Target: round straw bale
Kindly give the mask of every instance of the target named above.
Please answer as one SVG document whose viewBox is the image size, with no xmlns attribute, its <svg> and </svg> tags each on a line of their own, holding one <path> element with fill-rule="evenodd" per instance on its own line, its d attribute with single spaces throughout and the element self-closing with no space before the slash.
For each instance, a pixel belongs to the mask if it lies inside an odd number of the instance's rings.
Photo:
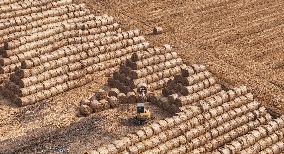
<svg viewBox="0 0 284 154">
<path fill-rule="evenodd" d="M 96 92 L 96 97 L 98 100 L 107 99 L 107 97 L 108 93 L 104 90 L 100 89 Z"/>
<path fill-rule="evenodd" d="M 57 93 L 57 89 L 54 87 L 52 87 L 51 86 L 50 91 L 52 95 L 56 95 Z"/>
<path fill-rule="evenodd" d="M 195 138 L 191 140 L 191 142 L 194 150 L 196 148 L 200 145 L 201 142 L 199 138 Z"/>
<path fill-rule="evenodd" d="M 123 144 L 127 147 L 131 145 L 132 144 L 131 139 L 130 137 L 124 137 L 120 139 L 125 143 Z"/>
<path fill-rule="evenodd" d="M 127 148 L 129 149 L 127 151 L 132 154 L 138 154 L 139 153 L 138 148 L 138 147 L 134 145 Z"/>
<path fill-rule="evenodd" d="M 121 104 L 127 103 L 127 96 L 123 93 L 119 93 L 117 96 L 117 97 L 119 101 L 119 103 L 123 103 Z"/>
<path fill-rule="evenodd" d="M 161 126 L 157 123 L 155 122 L 150 125 L 154 132 L 156 134 L 160 133 L 162 131 Z"/>
<path fill-rule="evenodd" d="M 170 133 L 168 134 L 170 138 L 173 138 L 181 135 L 182 133 L 183 132 L 179 129 L 181 128 L 175 127 L 170 130 L 172 132 L 168 132 Z"/>
<path fill-rule="evenodd" d="M 210 84 L 209 80 L 203 80 L 204 87 L 209 87 L 210 85 Z"/>
<path fill-rule="evenodd" d="M 142 61 L 143 67 L 149 66 L 148 65 L 153 63 L 153 59 L 149 58 L 151 59 L 143 59 Z"/>
<path fill-rule="evenodd" d="M 284 127 L 284 120 L 280 118 L 276 118 L 278 119 L 275 119 L 275 121 L 279 126 L 280 128 Z"/>
<path fill-rule="evenodd" d="M 162 142 L 164 142 L 168 140 L 168 137 L 166 133 L 164 132 L 162 132 L 158 134 L 158 139 Z"/>
<path fill-rule="evenodd" d="M 93 111 L 92 110 L 90 107 L 91 106 L 86 105 L 82 104 L 84 105 L 80 105 L 80 109 L 79 109 L 81 114 L 85 116 L 87 116 L 91 114 L 92 114 Z"/>
<path fill-rule="evenodd" d="M 173 144 L 173 147 L 179 147 L 180 145 L 180 143 L 179 138 L 174 138 L 171 140 Z"/>
<path fill-rule="evenodd" d="M 232 90 L 230 90 L 226 93 L 228 93 L 229 99 L 229 100 L 233 100 L 236 96 L 236 93 Z"/>
<path fill-rule="evenodd" d="M 261 149 L 262 149 L 260 144 L 257 142 L 257 143 L 253 145 L 249 148 L 248 147 L 249 151 L 248 153 L 252 153 L 256 151 L 261 151 Z"/>
<path fill-rule="evenodd" d="M 95 92 L 90 98 L 89 100 L 91 101 L 96 100 L 97 100 L 97 96 Z"/>
<path fill-rule="evenodd" d="M 147 95 L 147 101 L 153 103 L 157 103 L 158 98 L 157 97 L 155 94 L 156 93 L 149 92 Z"/>
<path fill-rule="evenodd" d="M 269 121 L 269 126 L 274 130 L 280 129 L 279 128 L 279 127 L 276 121 L 271 121 L 270 123 Z"/>
<path fill-rule="evenodd" d="M 196 137 L 198 134 L 198 129 L 196 128 L 194 128 L 185 133 L 185 137 L 186 137 L 188 141 L 189 139 L 189 141 Z"/>
<path fill-rule="evenodd" d="M 167 146 L 169 145 L 165 144 L 168 142 L 165 143 L 158 146 L 160 147 L 158 147 L 160 151 L 160 153 L 166 153 L 170 151 L 167 149 L 171 148 Z"/>
<path fill-rule="evenodd" d="M 245 96 L 248 100 L 250 102 L 254 100 L 253 95 L 251 93 L 247 93 Z"/>
<path fill-rule="evenodd" d="M 102 105 L 102 110 L 109 109 L 110 108 L 110 104 L 107 100 L 103 99 L 99 101 Z"/>
<path fill-rule="evenodd" d="M 194 74 L 194 70 L 190 67 L 189 67 L 185 69 L 182 69 L 181 71 L 181 75 L 184 77 L 188 77 L 193 74 Z"/>
<path fill-rule="evenodd" d="M 93 99 L 90 104 L 90 106 L 93 110 L 94 112 L 98 112 L 102 110 L 103 106 L 103 104 L 98 101 L 99 100 Z"/>
<path fill-rule="evenodd" d="M 108 151 L 108 152 L 113 153 L 118 153 L 118 151 L 114 144 L 107 144 L 106 147 Z"/>
<path fill-rule="evenodd" d="M 203 115 L 204 119 L 208 120 L 213 117 L 211 115 L 209 112 L 205 112 Z"/>
<path fill-rule="evenodd" d="M 98 148 L 97 151 L 101 154 L 105 154 L 109 153 L 108 149 L 104 146 L 102 146 Z"/>
<path fill-rule="evenodd" d="M 119 104 L 119 102 L 117 98 L 113 96 L 109 97 L 108 96 L 108 101 L 110 105 L 111 108 L 114 108 L 118 106 Z"/>
<path fill-rule="evenodd" d="M 251 138 L 254 138 L 250 140 L 249 139 L 250 143 L 252 143 L 261 138 L 262 136 L 260 132 L 256 130 L 253 130 L 251 133 L 253 137 Z"/>
<path fill-rule="evenodd" d="M 168 125 L 166 121 L 164 120 L 159 120 L 158 122 L 161 127 L 159 127 L 163 130 L 166 130 L 168 127 Z"/>
<path fill-rule="evenodd" d="M 274 154 L 280 153 L 283 152 L 283 149 L 280 148 L 283 143 L 284 142 L 280 143 L 282 142 L 276 142 L 279 144 L 275 144 L 271 146 L 271 148 Z M 280 145 L 280 146 L 279 147 L 279 145 Z"/>
<path fill-rule="evenodd" d="M 192 97 L 194 102 L 199 101 L 201 98 L 199 94 L 198 93 L 194 93 L 190 96 Z"/>
<path fill-rule="evenodd" d="M 205 143 L 208 141 L 206 137 L 204 136 L 206 135 L 200 135 L 202 136 L 198 137 L 200 141 L 201 145 L 207 144 Z"/>
<path fill-rule="evenodd" d="M 175 122 L 173 118 L 166 118 L 165 120 L 168 124 L 169 128 L 173 127 L 175 124 Z"/>
<path fill-rule="evenodd" d="M 119 93 L 119 90 L 116 88 L 111 88 L 108 94 L 109 98 L 110 97 L 112 96 L 117 97 Z"/>
<path fill-rule="evenodd" d="M 136 144 L 136 146 L 138 149 L 139 153 L 140 153 L 146 150 L 146 146 L 141 142 L 140 142 Z"/>
<path fill-rule="evenodd" d="M 273 150 L 271 148 L 267 148 L 261 151 L 260 150 L 260 154 L 274 154 Z"/>
<path fill-rule="evenodd" d="M 280 147 L 280 150 L 283 150 L 284 148 L 284 143 L 282 142 L 277 142 L 276 144 L 279 149 Z"/>
<path fill-rule="evenodd" d="M 83 99 L 80 101 L 80 105 L 88 105 L 89 107 L 90 103 L 90 100 L 88 99 Z"/>
<path fill-rule="evenodd" d="M 198 73 L 206 70 L 206 67 L 203 65 L 193 64 L 192 66 L 194 70 Z"/>
<path fill-rule="evenodd" d="M 165 144 L 167 148 L 167 152 L 169 149 L 173 149 L 175 145 L 175 144 L 171 139 L 169 142 L 168 140 Z"/>
<path fill-rule="evenodd" d="M 211 140 L 210 142 L 212 145 L 212 149 L 217 149 L 218 148 L 220 144 L 219 140 L 215 139 Z"/>
<path fill-rule="evenodd" d="M 262 136 L 266 136 L 267 134 L 267 132 L 265 128 L 263 127 L 258 127 L 257 129 L 261 135 Z"/>
<path fill-rule="evenodd" d="M 125 142 L 122 141 L 124 140 L 116 140 L 112 142 L 114 144 L 118 151 L 123 151 L 123 150 L 125 147 Z"/>
<path fill-rule="evenodd" d="M 137 134 L 136 133 L 134 134 L 135 133 L 131 133 L 126 135 L 130 140 L 132 144 L 135 143 L 139 142 L 139 138 Z"/>
<path fill-rule="evenodd" d="M 231 154 L 232 153 L 230 149 L 226 148 L 221 148 L 217 150 L 221 153 L 219 154 Z M 214 152 L 214 154 L 215 154 L 215 153 Z"/>
<path fill-rule="evenodd" d="M 85 152 L 84 154 L 100 154 L 97 150 L 93 150 L 89 152 Z"/>
<path fill-rule="evenodd" d="M 138 101 L 137 100 L 135 92 L 128 92 L 127 95 L 128 103 L 130 104 L 134 104 Z"/>
<path fill-rule="evenodd" d="M 221 125 L 216 128 L 219 134 L 223 134 L 225 131 L 225 127 L 224 129 L 223 125 Z"/>
<path fill-rule="evenodd" d="M 140 141 L 144 140 L 148 137 L 147 136 L 143 130 L 138 130 L 136 133 L 139 138 Z"/>
<path fill-rule="evenodd" d="M 46 98 L 50 98 L 52 95 L 50 91 L 51 90 L 48 90 L 44 91 L 44 94 Z"/>
<path fill-rule="evenodd" d="M 153 144 L 151 140 L 146 140 L 142 141 L 143 145 L 144 143 L 145 149 L 151 149 L 153 146 Z"/>
<path fill-rule="evenodd" d="M 214 85 L 216 82 L 216 81 L 213 77 L 209 77 L 211 78 L 208 78 L 208 82 L 209 80 L 210 85 Z"/>
<path fill-rule="evenodd" d="M 155 35 L 162 34 L 163 33 L 163 29 L 164 28 L 160 27 L 157 26 L 153 28 L 153 34 Z"/>
<path fill-rule="evenodd" d="M 182 124 L 178 126 L 180 130 L 184 133 L 186 132 L 188 128 L 187 125 L 188 124 L 183 123 Z"/>
<path fill-rule="evenodd" d="M 210 130 L 212 138 L 214 138 L 218 136 L 219 134 L 219 133 L 217 129 L 214 129 Z M 213 128 L 212 126 L 211 128 Z"/>
<path fill-rule="evenodd" d="M 248 94 L 248 88 L 245 86 L 240 86 L 239 88 L 241 92 L 242 95 L 246 94 L 247 92 Z"/>
<path fill-rule="evenodd" d="M 147 69 L 142 69 L 141 71 L 141 75 L 138 77 L 143 77 L 149 75 L 149 71 L 148 73 Z"/>
<path fill-rule="evenodd" d="M 148 127 L 144 127 L 143 130 L 145 133 L 147 137 L 148 138 L 152 136 L 153 136 L 154 132 L 150 126 L 146 126 Z"/>
<path fill-rule="evenodd" d="M 275 143 L 278 141 L 279 137 L 278 138 L 277 134 L 273 133 L 275 134 L 271 134 L 270 137 L 272 142 Z"/>
<path fill-rule="evenodd" d="M 148 73 L 151 74 L 155 73 L 154 72 L 154 70 L 152 66 L 147 66 L 146 68 Z"/>
<path fill-rule="evenodd" d="M 201 90 L 205 88 L 207 88 L 209 87 L 205 87 L 204 82 L 200 82 L 196 85 L 198 86 L 198 90 Z"/>
</svg>

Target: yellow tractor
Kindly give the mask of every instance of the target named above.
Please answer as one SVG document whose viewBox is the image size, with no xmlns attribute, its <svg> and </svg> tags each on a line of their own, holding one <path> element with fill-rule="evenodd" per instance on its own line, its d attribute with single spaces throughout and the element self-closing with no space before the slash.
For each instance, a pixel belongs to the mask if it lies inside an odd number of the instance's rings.
<svg viewBox="0 0 284 154">
<path fill-rule="evenodd" d="M 143 83 L 142 83 L 137 86 L 137 92 L 138 96 L 137 101 L 137 109 L 136 118 L 135 116 L 136 121 L 138 124 L 142 124 L 146 122 L 147 120 L 151 118 L 151 113 L 150 111 L 145 109 L 145 103 L 147 100 L 147 85 Z"/>
</svg>

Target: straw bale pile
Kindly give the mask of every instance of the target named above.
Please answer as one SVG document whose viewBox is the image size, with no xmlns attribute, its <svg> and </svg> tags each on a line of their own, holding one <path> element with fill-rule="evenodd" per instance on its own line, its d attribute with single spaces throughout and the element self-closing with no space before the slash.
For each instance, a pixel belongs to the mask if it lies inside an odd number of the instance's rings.
<svg viewBox="0 0 284 154">
<path fill-rule="evenodd" d="M 0 47 L 1 51 L 0 64 L 0 72 L 2 77 L 1 82 L 3 82 L 1 89 L 3 94 L 17 104 L 23 106 L 35 103 L 72 89 L 86 84 L 92 81 L 94 73 L 103 71 L 110 73 L 123 63 L 135 52 L 142 51 L 148 48 L 149 44 L 147 43 L 139 30 L 122 31 L 119 25 L 115 22 L 113 18 L 107 15 L 97 16 L 91 14 L 84 4 L 73 4 L 72 0 L 47 0 L 39 1 L 24 1 L 23 4 L 19 1 L 4 1 L 0 8 Z"/>
<path fill-rule="evenodd" d="M 99 153 L 145 153 L 174 153 L 178 154 L 185 153 L 214 153 L 218 154 L 243 153 L 281 153 L 283 150 L 283 138 L 284 116 L 274 119 L 268 114 L 265 108 L 261 106 L 258 102 L 254 100 L 253 96 L 245 87 L 239 87 L 226 91 L 222 91 L 205 99 L 197 101 L 194 105 L 187 105 L 182 107 L 182 111 L 175 116 L 154 122 L 138 131 L 127 135 L 106 145 L 102 145 L 90 153 L 94 154 Z"/>
</svg>

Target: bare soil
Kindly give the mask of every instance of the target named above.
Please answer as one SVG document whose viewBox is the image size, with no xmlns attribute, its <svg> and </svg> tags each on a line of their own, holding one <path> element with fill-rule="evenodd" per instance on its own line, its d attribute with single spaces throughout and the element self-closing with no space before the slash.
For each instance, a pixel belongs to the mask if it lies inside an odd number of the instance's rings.
<svg viewBox="0 0 284 154">
<path fill-rule="evenodd" d="M 154 45 L 171 44 L 180 55 L 186 63 L 193 63 L 204 64 L 219 80 L 223 84 L 229 87 L 244 85 L 248 86 L 259 101 L 267 107 L 284 114 L 284 34 L 284 28 L 283 24 L 284 8 L 282 0 L 219 0 L 215 1 L 209 0 L 190 1 L 178 0 L 174 1 L 170 0 L 138 0 L 134 1 L 124 0 L 115 1 L 107 0 L 76 0 L 76 2 L 85 3 L 96 14 L 108 14 L 115 17 L 124 29 L 138 28 L 144 32 L 148 40 Z M 0 100 L 0 153 L 82 153 L 93 148 L 101 143 L 107 142 L 136 130 L 141 127 L 129 124 L 127 119 L 132 117 L 134 112 L 134 105 L 124 105 L 116 109 L 111 109 L 86 118 L 78 117 L 78 106 L 81 99 L 89 96 L 106 81 L 106 77 L 98 74 L 97 80 L 92 83 L 57 96 L 49 100 L 25 107 L 19 108 L 3 99 Z M 171 115 L 155 106 L 149 106 L 157 119 L 163 118 Z M 160 35 L 152 35 L 151 32 L 154 26 L 160 26 L 164 29 L 164 33 Z"/>
</svg>

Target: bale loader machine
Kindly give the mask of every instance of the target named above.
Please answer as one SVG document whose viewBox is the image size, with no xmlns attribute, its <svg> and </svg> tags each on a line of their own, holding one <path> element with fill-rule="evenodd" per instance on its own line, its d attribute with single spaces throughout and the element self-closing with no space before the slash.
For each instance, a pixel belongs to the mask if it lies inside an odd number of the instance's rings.
<svg viewBox="0 0 284 154">
<path fill-rule="evenodd" d="M 145 123 L 145 122 L 151 118 L 151 112 L 149 110 L 145 109 L 145 104 L 147 101 L 147 85 L 144 83 L 142 83 L 137 86 L 137 95 L 138 93 L 136 110 L 135 122 L 136 124 L 140 124 L 140 125 Z"/>
</svg>

